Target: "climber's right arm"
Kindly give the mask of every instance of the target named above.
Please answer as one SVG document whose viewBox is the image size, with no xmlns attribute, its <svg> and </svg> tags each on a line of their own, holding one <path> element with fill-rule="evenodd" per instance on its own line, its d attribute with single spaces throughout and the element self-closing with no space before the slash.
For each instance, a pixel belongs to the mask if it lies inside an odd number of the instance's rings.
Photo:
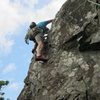
<svg viewBox="0 0 100 100">
<path fill-rule="evenodd" d="M 28 44 L 29 44 L 29 39 L 28 34 L 26 34 L 25 39 L 25 43 Z"/>
</svg>

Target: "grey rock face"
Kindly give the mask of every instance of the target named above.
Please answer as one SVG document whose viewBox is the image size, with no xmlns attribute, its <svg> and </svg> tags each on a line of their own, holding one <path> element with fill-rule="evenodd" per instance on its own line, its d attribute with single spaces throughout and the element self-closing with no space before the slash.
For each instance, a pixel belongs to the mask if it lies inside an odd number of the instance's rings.
<svg viewBox="0 0 100 100">
<path fill-rule="evenodd" d="M 48 39 L 48 47 L 47 45 L 45 54 L 49 57 L 49 61 L 46 63 L 40 62 L 36 62 L 33 56 L 29 69 L 28 74 L 25 80 L 25 85 L 17 100 L 100 100 L 100 7 L 87 1 L 83 0 L 68 0 L 62 7 L 58 13 L 57 13 L 56 17 L 49 34 Z M 93 2 L 95 2 L 100 3 L 100 1 L 98 0 L 93 0 Z"/>
</svg>

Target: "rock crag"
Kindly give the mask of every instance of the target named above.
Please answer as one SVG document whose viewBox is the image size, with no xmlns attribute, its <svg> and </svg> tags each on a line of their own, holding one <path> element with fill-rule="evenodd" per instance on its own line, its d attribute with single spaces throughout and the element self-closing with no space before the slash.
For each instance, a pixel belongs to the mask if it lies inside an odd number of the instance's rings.
<svg viewBox="0 0 100 100">
<path fill-rule="evenodd" d="M 63 5 L 60 10 L 57 14 L 53 23 L 51 30 L 49 31 L 48 40 L 48 45 L 47 43 L 45 54 L 49 57 L 49 61 L 45 63 L 41 62 L 36 62 L 33 56 L 33 58 L 32 58 L 29 69 L 28 74 L 24 81 L 25 85 L 17 100 L 100 100 L 100 6 L 96 4 L 100 4 L 100 0 L 91 0 L 94 2 L 89 2 L 90 0 L 67 0 Z"/>
</svg>

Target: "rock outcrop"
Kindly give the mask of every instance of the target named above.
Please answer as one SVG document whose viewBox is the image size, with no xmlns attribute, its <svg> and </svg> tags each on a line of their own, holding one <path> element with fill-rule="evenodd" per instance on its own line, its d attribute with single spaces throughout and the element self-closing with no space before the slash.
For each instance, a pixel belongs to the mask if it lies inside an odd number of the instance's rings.
<svg viewBox="0 0 100 100">
<path fill-rule="evenodd" d="M 45 54 L 49 57 L 49 61 L 45 63 L 43 62 L 36 62 L 33 56 L 29 69 L 28 74 L 25 80 L 25 85 L 17 100 L 100 100 L 100 6 L 96 4 L 92 3 L 94 2 L 96 3 L 100 3 L 100 0 L 91 0 L 92 2 L 89 2 L 90 0 L 67 0 L 57 14 L 54 21 L 51 29 L 48 36 L 48 45 L 47 43 Z"/>
</svg>

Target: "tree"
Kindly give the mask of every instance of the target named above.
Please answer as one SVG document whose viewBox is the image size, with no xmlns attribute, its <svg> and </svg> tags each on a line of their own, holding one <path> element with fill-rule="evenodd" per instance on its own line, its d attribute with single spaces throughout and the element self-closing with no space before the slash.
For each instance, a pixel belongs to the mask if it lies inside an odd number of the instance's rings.
<svg viewBox="0 0 100 100">
<path fill-rule="evenodd" d="M 8 97 L 7 100 L 10 100 Z"/>
<path fill-rule="evenodd" d="M 1 91 L 2 87 L 9 84 L 9 81 L 2 81 L 1 79 L 0 84 L 0 100 L 4 100 L 4 99 L 3 95 L 6 93 L 2 92 L 2 89 Z M 9 100 L 11 99 L 6 99 Z"/>
</svg>

